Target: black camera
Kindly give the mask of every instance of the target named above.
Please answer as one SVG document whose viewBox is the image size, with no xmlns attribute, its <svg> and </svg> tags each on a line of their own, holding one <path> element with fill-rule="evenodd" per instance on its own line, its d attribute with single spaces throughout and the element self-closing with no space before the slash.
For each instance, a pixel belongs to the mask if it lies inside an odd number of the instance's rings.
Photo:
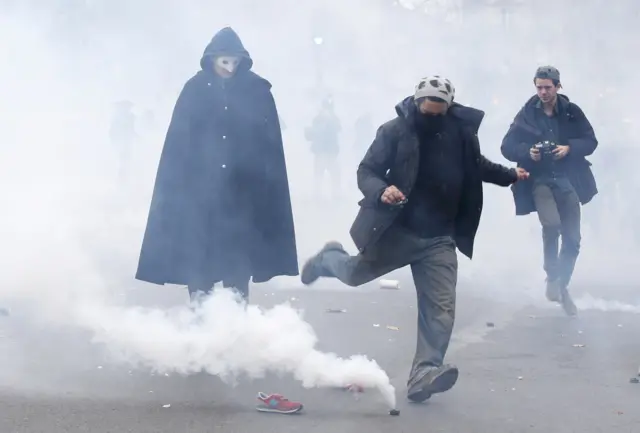
<svg viewBox="0 0 640 433">
<path fill-rule="evenodd" d="M 538 150 L 540 153 L 541 158 L 544 158 L 549 157 L 549 158 L 553 157 L 553 151 L 557 148 L 557 144 L 553 142 L 549 141 L 544 141 L 534 145 L 534 148 Z"/>
</svg>

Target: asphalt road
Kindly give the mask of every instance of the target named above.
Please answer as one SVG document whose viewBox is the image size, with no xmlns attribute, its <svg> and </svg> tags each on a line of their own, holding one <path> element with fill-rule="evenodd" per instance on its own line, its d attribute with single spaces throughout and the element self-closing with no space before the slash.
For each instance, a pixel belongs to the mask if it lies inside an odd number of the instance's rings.
<svg viewBox="0 0 640 433">
<path fill-rule="evenodd" d="M 332 432 L 336 433 L 367 432 L 537 432 L 552 433 L 640 432 L 640 414 L 636 408 L 640 397 L 640 384 L 629 383 L 640 363 L 640 346 L 637 337 L 640 326 L 637 314 L 585 311 L 576 319 L 565 318 L 558 309 L 543 305 L 517 308 L 475 295 L 476 291 L 464 290 L 470 282 L 461 281 L 455 337 L 448 358 L 462 369 L 456 388 L 421 405 L 409 404 L 404 397 L 405 383 L 415 344 L 415 301 L 412 287 L 405 283 L 400 291 L 384 291 L 372 287 L 362 290 L 280 290 L 260 286 L 254 290 L 253 301 L 267 306 L 287 300 L 302 308 L 320 338 L 320 348 L 343 355 L 365 353 L 379 362 L 397 386 L 400 417 L 391 417 L 380 396 L 371 390 L 356 400 L 350 393 L 329 389 L 306 390 L 290 378 L 270 377 L 229 387 L 216 378 L 205 376 L 186 377 L 157 375 L 108 362 L 98 350 L 86 342 L 87 335 L 26 329 L 15 316 L 0 318 L 0 433 L 124 432 L 183 433 L 192 432 Z M 282 393 L 305 404 L 305 413 L 294 416 L 255 413 L 253 397 L 258 390 Z M 183 293 L 166 290 L 162 302 L 180 302 Z M 20 358 L 16 344 L 29 348 L 27 357 Z M 327 313 L 327 308 L 346 309 L 346 313 Z M 386 329 L 389 324 L 399 330 Z"/>
</svg>

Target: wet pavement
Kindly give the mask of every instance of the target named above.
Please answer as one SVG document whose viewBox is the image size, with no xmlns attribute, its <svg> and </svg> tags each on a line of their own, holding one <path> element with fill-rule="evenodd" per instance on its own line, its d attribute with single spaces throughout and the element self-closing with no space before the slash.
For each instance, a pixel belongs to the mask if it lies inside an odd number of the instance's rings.
<svg viewBox="0 0 640 433">
<path fill-rule="evenodd" d="M 401 290 L 379 290 L 374 285 L 362 290 L 322 290 L 322 283 L 312 290 L 275 290 L 263 286 L 254 290 L 253 301 L 267 306 L 286 301 L 302 309 L 320 338 L 319 348 L 345 356 L 361 352 L 377 360 L 390 376 L 398 392 L 399 417 L 391 417 L 379 394 L 370 390 L 356 399 L 352 393 L 331 389 L 304 389 L 289 377 L 270 377 L 229 387 L 216 378 L 202 375 L 189 377 L 156 375 L 107 362 L 83 334 L 55 334 L 47 331 L 39 335 L 11 326 L 12 316 L 0 318 L 0 366 L 0 431 L 4 433 L 121 432 L 242 432 L 257 430 L 264 432 L 420 432 L 581 432 L 637 432 L 640 420 L 637 404 L 640 398 L 640 385 L 629 382 L 638 373 L 640 314 L 584 311 L 575 319 L 564 317 L 559 308 L 543 304 L 514 308 L 466 291 L 461 282 L 456 330 L 447 361 L 457 364 L 462 372 L 458 384 L 448 393 L 435 396 L 427 404 L 408 404 L 404 387 L 415 344 L 415 296 L 409 283 L 403 280 Z M 294 416 L 255 413 L 253 397 L 257 391 L 278 392 L 305 404 L 305 413 Z M 182 292 L 165 290 L 166 303 L 181 301 Z M 18 357 L 15 339 L 30 350 L 27 358 Z"/>
</svg>

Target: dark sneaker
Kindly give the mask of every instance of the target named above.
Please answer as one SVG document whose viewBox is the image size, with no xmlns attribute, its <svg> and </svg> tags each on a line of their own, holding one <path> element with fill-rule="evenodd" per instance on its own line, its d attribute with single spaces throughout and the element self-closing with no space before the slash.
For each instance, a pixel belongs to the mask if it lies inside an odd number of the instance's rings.
<svg viewBox="0 0 640 433">
<path fill-rule="evenodd" d="M 260 403 L 256 406 L 256 410 L 263 412 L 286 414 L 293 414 L 298 413 L 303 409 L 303 405 L 301 403 L 289 401 L 289 400 L 278 394 L 274 394 L 268 395 L 261 392 L 256 396 Z"/>
<path fill-rule="evenodd" d="M 578 311 L 576 306 L 571 297 L 566 287 L 561 292 L 561 304 L 564 311 L 568 316 L 577 316 Z"/>
<path fill-rule="evenodd" d="M 340 250 L 344 251 L 342 244 L 335 242 L 328 242 L 319 252 L 308 260 L 303 266 L 301 274 L 301 282 L 305 285 L 309 285 L 315 282 L 318 278 L 322 276 L 321 258 L 323 253 L 332 250 Z"/>
<path fill-rule="evenodd" d="M 561 287 L 558 280 L 551 280 L 547 279 L 546 288 L 546 295 L 547 299 L 551 302 L 555 302 L 560 303 L 562 299 L 561 296 Z"/>
<path fill-rule="evenodd" d="M 421 403 L 429 399 L 433 394 L 445 392 L 451 389 L 457 381 L 459 374 L 457 367 L 453 366 L 446 365 L 429 370 L 419 379 L 409 386 L 408 393 L 408 399 L 416 403 Z"/>
</svg>

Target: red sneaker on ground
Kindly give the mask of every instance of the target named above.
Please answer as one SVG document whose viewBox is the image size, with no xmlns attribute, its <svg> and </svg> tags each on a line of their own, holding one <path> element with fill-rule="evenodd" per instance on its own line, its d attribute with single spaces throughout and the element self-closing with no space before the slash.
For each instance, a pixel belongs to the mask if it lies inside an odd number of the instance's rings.
<svg viewBox="0 0 640 433">
<path fill-rule="evenodd" d="M 261 412 L 265 412 L 285 414 L 294 414 L 299 412 L 303 409 L 303 405 L 301 403 L 289 401 L 289 400 L 278 394 L 274 394 L 268 395 L 259 391 L 257 398 L 260 402 L 256 407 L 257 410 Z"/>
</svg>

